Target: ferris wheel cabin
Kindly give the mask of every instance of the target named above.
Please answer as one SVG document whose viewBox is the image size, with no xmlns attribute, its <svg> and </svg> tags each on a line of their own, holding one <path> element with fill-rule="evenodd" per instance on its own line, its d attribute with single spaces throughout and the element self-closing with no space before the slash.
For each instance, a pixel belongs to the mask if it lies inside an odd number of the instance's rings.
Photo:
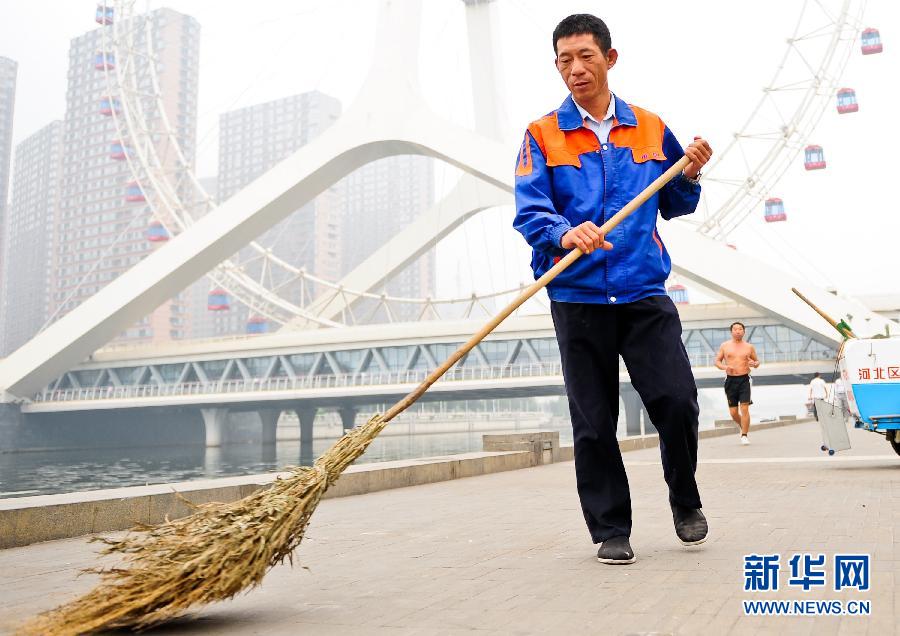
<svg viewBox="0 0 900 636">
<path fill-rule="evenodd" d="M 121 161 L 125 160 L 131 149 L 126 145 L 119 141 L 111 143 L 110 150 L 110 158 L 114 160 Z"/>
<path fill-rule="evenodd" d="M 116 98 L 105 97 L 101 99 L 100 106 L 100 114 L 107 116 L 111 116 L 115 112 L 116 116 L 121 113 L 121 102 Z"/>
<path fill-rule="evenodd" d="M 115 55 L 111 52 L 96 52 L 94 58 L 94 67 L 98 70 L 111 70 L 115 68 Z"/>
<path fill-rule="evenodd" d="M 170 237 L 168 232 L 161 222 L 157 221 L 152 221 L 148 227 L 146 233 L 147 240 L 153 243 L 160 243 L 168 241 Z"/>
<path fill-rule="evenodd" d="M 805 157 L 804 166 L 806 170 L 816 170 L 826 168 L 826 163 L 822 147 L 817 145 L 810 145 L 805 148 Z"/>
<path fill-rule="evenodd" d="M 226 291 L 221 288 L 215 288 L 209 292 L 207 309 L 210 311 L 226 311 L 230 309 L 230 301 Z"/>
<path fill-rule="evenodd" d="M 842 88 L 837 93 L 837 110 L 839 114 L 844 114 L 856 112 L 859 110 L 855 90 L 848 88 Z"/>
<path fill-rule="evenodd" d="M 255 315 L 248 320 L 246 324 L 246 334 L 260 334 L 268 332 L 268 322 L 263 316 Z"/>
<path fill-rule="evenodd" d="M 126 191 L 125 200 L 129 202 L 142 202 L 146 201 L 144 193 L 139 183 L 132 181 L 127 184 Z"/>
<path fill-rule="evenodd" d="M 114 8 L 106 5 L 103 3 L 99 3 L 96 8 L 95 20 L 98 24 L 105 25 L 112 25 L 114 18 Z"/>
<path fill-rule="evenodd" d="M 781 222 L 786 220 L 786 215 L 782 199 L 778 198 L 770 198 L 765 201 L 765 222 Z"/>
<path fill-rule="evenodd" d="M 866 28 L 861 35 L 861 50 L 863 55 L 867 55 L 881 53 L 883 49 L 879 31 L 874 28 Z"/>
<path fill-rule="evenodd" d="M 689 304 L 689 297 L 688 292 L 685 286 L 678 284 L 672 284 L 667 289 L 667 294 L 675 304 L 683 305 L 685 304 Z"/>
</svg>

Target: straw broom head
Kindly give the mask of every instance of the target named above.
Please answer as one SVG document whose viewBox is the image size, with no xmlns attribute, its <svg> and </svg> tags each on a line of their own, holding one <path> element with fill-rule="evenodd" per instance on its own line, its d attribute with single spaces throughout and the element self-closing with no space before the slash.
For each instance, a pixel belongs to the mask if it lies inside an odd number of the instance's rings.
<svg viewBox="0 0 900 636">
<path fill-rule="evenodd" d="M 310 467 L 295 468 L 287 478 L 277 480 L 271 487 L 229 504 L 210 503 L 195 507 L 197 512 L 187 517 L 153 526 L 138 526 L 121 539 L 99 539 L 107 545 L 103 554 L 122 554 L 126 567 L 92 570 L 101 574 L 101 583 L 88 593 L 58 608 L 41 615 L 22 627 L 21 633 L 54 636 L 72 635 L 113 627 L 144 628 L 178 616 L 192 606 L 227 599 L 244 590 L 258 585 L 269 569 L 291 557 L 292 552 L 301 542 L 312 514 L 327 489 L 354 460 L 362 454 L 388 422 L 380 415 L 376 415 L 364 425 L 351 430 L 340 439 Z"/>
</svg>

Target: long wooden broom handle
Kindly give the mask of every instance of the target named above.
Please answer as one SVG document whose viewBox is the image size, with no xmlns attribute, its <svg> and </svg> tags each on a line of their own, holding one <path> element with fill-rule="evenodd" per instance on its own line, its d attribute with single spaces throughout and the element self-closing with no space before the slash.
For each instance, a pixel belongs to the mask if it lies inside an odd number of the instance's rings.
<svg viewBox="0 0 900 636">
<path fill-rule="evenodd" d="M 449 369 L 519 307 L 580 257 L 583 253 L 578 247 L 571 251 L 542 276 L 528 287 L 442 363 L 415 389 L 389 409 L 383 416 L 383 421 L 389 421 L 412 405 L 423 394 Z M 691 161 L 686 155 L 654 181 L 599 228 L 601 234 L 605 236 L 624 219 L 632 213 L 668 182 L 683 171 Z"/>
<path fill-rule="evenodd" d="M 796 288 L 792 287 L 792 292 L 808 305 L 841 334 L 845 335 L 845 330 L 829 315 L 809 299 Z M 855 335 L 850 329 L 846 329 L 846 335 L 855 339 Z"/>
</svg>

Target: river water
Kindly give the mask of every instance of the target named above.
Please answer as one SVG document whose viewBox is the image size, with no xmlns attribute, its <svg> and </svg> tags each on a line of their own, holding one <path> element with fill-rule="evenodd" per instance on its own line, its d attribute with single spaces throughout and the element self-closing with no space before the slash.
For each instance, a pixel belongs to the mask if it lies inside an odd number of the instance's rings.
<svg viewBox="0 0 900 636">
<path fill-rule="evenodd" d="M 275 447 L 256 444 L 234 444 L 212 449 L 197 445 L 66 450 L 34 452 L 0 453 L 0 498 L 9 498 L 182 481 L 269 472 L 293 465 L 308 464 L 332 445 L 336 435 L 314 439 L 311 455 L 302 456 L 299 440 L 280 440 Z M 489 420 L 480 419 L 465 427 L 455 432 L 428 433 L 428 424 L 416 424 L 414 433 L 389 434 L 390 428 L 372 443 L 364 456 L 356 463 L 374 462 L 482 451 L 482 434 L 493 431 Z M 753 422 L 785 415 L 804 415 L 805 388 L 799 385 L 754 388 Z M 535 430 L 559 430 L 562 445 L 572 444 L 571 428 L 563 418 L 552 418 L 548 415 L 523 418 L 515 430 L 520 433 Z M 714 420 L 728 417 L 721 390 L 705 389 L 700 392 L 701 428 L 712 428 Z M 498 424 L 494 432 L 513 432 L 509 425 Z M 619 422 L 619 436 L 624 435 L 624 415 Z"/>
</svg>

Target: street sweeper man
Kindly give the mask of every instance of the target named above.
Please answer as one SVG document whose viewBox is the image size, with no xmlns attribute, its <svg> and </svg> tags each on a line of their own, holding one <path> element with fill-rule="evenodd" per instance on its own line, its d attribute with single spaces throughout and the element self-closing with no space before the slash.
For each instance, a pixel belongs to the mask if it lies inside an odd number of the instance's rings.
<svg viewBox="0 0 900 636">
<path fill-rule="evenodd" d="M 671 268 L 671 259 L 656 229 L 657 213 L 667 220 L 694 212 L 700 196 L 699 175 L 712 153 L 709 143 L 697 136 L 685 150 L 658 116 L 611 93 L 607 75 L 619 59 L 606 24 L 594 15 L 578 14 L 563 19 L 552 33 L 556 67 L 570 94 L 557 109 L 529 125 L 519 152 L 515 180 L 516 214 L 514 225 L 533 249 L 532 266 L 537 279 L 574 247 L 586 253 L 547 285 L 573 425 L 578 495 L 592 541 L 600 545 L 597 555 L 602 563 L 627 564 L 636 560 L 630 542 L 632 515 L 629 485 L 616 438 L 620 354 L 659 434 L 664 473 L 677 537 L 685 546 L 704 542 L 708 531 L 695 478 L 698 438 L 697 389 L 683 344 L 678 313 L 664 287 Z M 691 164 L 606 236 L 598 232 L 601 225 L 686 154 Z"/>
</svg>

